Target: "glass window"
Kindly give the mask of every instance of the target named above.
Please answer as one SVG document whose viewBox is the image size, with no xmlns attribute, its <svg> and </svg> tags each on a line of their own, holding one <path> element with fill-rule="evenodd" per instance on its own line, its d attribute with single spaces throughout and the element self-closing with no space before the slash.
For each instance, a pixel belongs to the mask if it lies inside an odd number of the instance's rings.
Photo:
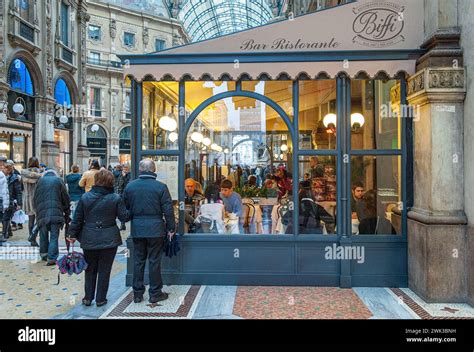
<svg viewBox="0 0 474 352">
<path fill-rule="evenodd" d="M 129 119 L 131 118 L 131 92 L 125 92 L 125 100 L 124 104 L 125 106 L 126 118 Z"/>
<path fill-rule="evenodd" d="M 293 116 L 293 103 L 292 99 L 293 87 L 293 82 L 291 81 L 275 80 L 277 81 L 242 81 L 242 90 L 258 93 L 265 96 L 269 98 L 278 104 L 285 112 L 289 116 L 291 120 Z M 268 112 L 271 113 L 270 109 Z M 266 107 L 269 109 L 271 107 Z"/>
<path fill-rule="evenodd" d="M 186 138 L 185 183 L 187 211 L 186 220 L 188 233 L 255 234 L 292 234 L 292 195 L 293 173 L 292 166 L 293 146 L 287 125 L 277 113 L 260 101 L 250 98 L 236 96 L 217 101 L 203 110 L 193 122 Z M 188 189 L 188 183 L 195 185 Z"/>
<path fill-rule="evenodd" d="M 87 127 L 87 146 L 90 152 L 90 159 L 98 159 L 101 165 L 106 165 L 107 157 L 107 136 L 106 132 L 102 126 L 96 124 L 92 124 Z"/>
<path fill-rule="evenodd" d="M 336 84 L 335 80 L 305 80 L 299 82 L 299 113 L 298 117 L 299 123 L 299 148 L 316 150 L 325 149 L 336 149 L 336 127 L 337 123 L 336 106 Z"/>
<path fill-rule="evenodd" d="M 207 99 L 220 93 L 222 93 L 235 90 L 235 82 L 231 81 L 189 81 L 185 83 L 185 92 L 186 106 L 187 116 L 189 116 L 189 111 L 193 111 L 195 109 L 203 102 Z"/>
<path fill-rule="evenodd" d="M 371 234 L 387 235 L 396 234 L 401 234 L 401 217 L 400 213 L 401 189 L 401 156 L 373 156 L 351 156 L 351 193 L 352 233 L 364 235 Z"/>
<path fill-rule="evenodd" d="M 69 20 L 70 22 L 69 15 L 69 6 L 67 5 L 63 2 L 61 2 L 61 38 L 62 42 L 65 46 L 69 46 Z"/>
<path fill-rule="evenodd" d="M 101 115 L 101 88 L 91 87 L 89 92 L 90 96 L 89 95 L 90 103 L 90 107 L 91 115 L 100 117 Z"/>
<path fill-rule="evenodd" d="M 61 78 L 57 80 L 55 88 L 55 99 L 57 104 L 64 106 L 70 107 L 72 103 L 71 102 L 71 98 L 69 90 L 65 81 Z"/>
<path fill-rule="evenodd" d="M 0 156 L 9 159 L 10 157 L 10 135 L 2 133 L 1 135 L 0 133 Z"/>
<path fill-rule="evenodd" d="M 25 94 L 30 95 L 34 95 L 34 91 L 31 77 L 30 72 L 23 60 L 19 59 L 15 59 L 10 66 L 9 71 L 9 76 L 8 83 L 10 84 L 11 88 L 20 91 Z"/>
<path fill-rule="evenodd" d="M 96 25 L 89 25 L 88 28 L 88 35 L 90 39 L 95 40 L 100 40 L 101 38 L 101 27 Z"/>
<path fill-rule="evenodd" d="M 130 47 L 134 47 L 135 43 L 135 35 L 134 33 L 124 32 L 124 45 Z"/>
<path fill-rule="evenodd" d="M 351 149 L 401 149 L 401 129 L 400 108 L 400 88 L 399 81 L 395 80 L 353 80 L 351 86 Z"/>
<path fill-rule="evenodd" d="M 33 22 L 32 19 L 32 8 L 30 5 L 30 0 L 20 0 L 20 17 L 24 20 L 28 22 Z"/>
<path fill-rule="evenodd" d="M 336 156 L 301 156 L 299 159 L 299 192 L 298 197 L 300 234 L 336 234 L 336 202 L 337 198 L 336 185 Z"/>
<path fill-rule="evenodd" d="M 165 49 L 165 41 L 160 39 L 156 39 L 155 42 L 155 49 L 156 51 L 160 51 Z"/>
<path fill-rule="evenodd" d="M 142 123 L 142 150 L 171 149 L 178 149 L 178 104 L 179 82 L 143 82 L 143 100 Z"/>
<path fill-rule="evenodd" d="M 100 64 L 100 54 L 99 52 L 95 52 L 91 51 L 89 54 L 89 62 L 93 64 Z"/>
</svg>

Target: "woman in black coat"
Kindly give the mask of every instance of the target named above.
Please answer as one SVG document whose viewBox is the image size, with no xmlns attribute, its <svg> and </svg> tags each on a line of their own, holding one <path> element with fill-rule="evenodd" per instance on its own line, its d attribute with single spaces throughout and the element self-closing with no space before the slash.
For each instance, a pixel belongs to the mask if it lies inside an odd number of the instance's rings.
<svg viewBox="0 0 474 352">
<path fill-rule="evenodd" d="M 85 306 L 90 306 L 95 295 L 96 305 L 100 307 L 108 303 L 106 298 L 112 267 L 118 246 L 122 244 L 120 232 L 116 222 L 117 217 L 121 222 L 129 222 L 129 214 L 121 197 L 114 192 L 114 177 L 111 171 L 102 169 L 94 177 L 95 183 L 90 192 L 84 194 L 79 201 L 71 224 L 68 233 L 68 242 L 74 242 L 77 238 L 84 253 L 85 259 L 88 264 L 85 274 L 85 295 L 82 301 Z"/>
</svg>

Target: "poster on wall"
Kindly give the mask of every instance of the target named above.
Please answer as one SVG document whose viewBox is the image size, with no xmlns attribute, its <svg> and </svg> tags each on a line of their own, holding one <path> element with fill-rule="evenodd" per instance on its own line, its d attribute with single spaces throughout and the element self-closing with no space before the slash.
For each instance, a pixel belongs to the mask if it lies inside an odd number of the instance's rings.
<svg viewBox="0 0 474 352">
<path fill-rule="evenodd" d="M 178 180 L 178 165 L 176 161 L 155 161 L 157 180 L 158 180 L 164 183 L 168 186 L 172 199 L 173 200 L 178 200 L 178 182 L 175 181 Z"/>
</svg>

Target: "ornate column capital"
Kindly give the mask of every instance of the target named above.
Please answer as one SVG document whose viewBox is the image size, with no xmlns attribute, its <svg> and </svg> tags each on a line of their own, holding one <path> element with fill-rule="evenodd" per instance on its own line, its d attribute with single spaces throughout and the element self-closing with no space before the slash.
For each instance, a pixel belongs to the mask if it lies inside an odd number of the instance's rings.
<svg viewBox="0 0 474 352">
<path fill-rule="evenodd" d="M 409 78 L 407 82 L 407 96 L 408 102 L 412 105 L 416 104 L 421 105 L 434 102 L 440 103 L 447 102 L 463 102 L 466 94 L 466 77 L 465 68 L 443 67 L 437 68 L 425 68 Z"/>
</svg>

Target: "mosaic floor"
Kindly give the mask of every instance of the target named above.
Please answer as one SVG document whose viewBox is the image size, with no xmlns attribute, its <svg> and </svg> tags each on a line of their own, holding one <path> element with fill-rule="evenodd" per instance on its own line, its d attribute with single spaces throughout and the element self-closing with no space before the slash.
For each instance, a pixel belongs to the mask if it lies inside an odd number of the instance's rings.
<svg viewBox="0 0 474 352">
<path fill-rule="evenodd" d="M 238 287 L 234 308 L 234 314 L 246 319 L 368 319 L 373 315 L 370 311 L 357 296 L 352 289 L 346 289 L 327 287 Z"/>
</svg>

